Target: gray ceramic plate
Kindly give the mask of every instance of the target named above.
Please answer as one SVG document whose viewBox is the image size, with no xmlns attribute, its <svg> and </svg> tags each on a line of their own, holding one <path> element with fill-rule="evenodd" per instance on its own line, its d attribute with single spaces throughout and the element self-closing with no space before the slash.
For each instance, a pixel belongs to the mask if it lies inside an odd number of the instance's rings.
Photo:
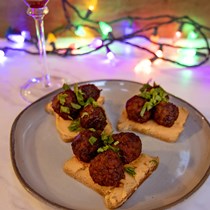
<svg viewBox="0 0 210 210">
<path fill-rule="evenodd" d="M 13 125 L 11 133 L 11 158 L 16 175 L 26 190 L 30 192 L 38 198 L 49 203 L 63 208 L 84 210 L 105 209 L 102 197 L 95 192 L 67 176 L 63 171 L 63 164 L 68 158 L 72 156 L 71 146 L 60 139 L 57 133 L 55 126 L 54 117 L 45 112 L 45 106 L 59 90 L 57 90 L 32 104 L 19 114 Z M 186 123 L 184 132 L 181 135 L 177 143 L 167 143 L 148 136 L 140 135 L 143 146 L 143 152 L 151 155 L 160 157 L 160 164 L 158 168 L 129 199 L 120 209 L 134 210 L 153 209 L 165 208 L 174 205 L 188 197 L 197 190 L 208 177 L 210 169 L 210 142 L 209 138 L 210 134 L 210 126 L 208 122 L 202 114 L 189 104 L 175 96 L 171 96 L 171 101 L 178 105 L 186 107 L 189 111 L 189 116 Z M 120 114 L 124 106 L 126 100 L 138 92 L 141 84 L 129 81 L 108 80 L 104 81 L 92 81 L 86 83 L 93 83 L 102 89 L 102 95 L 106 97 L 105 106 L 106 111 L 114 127 Z"/>
</svg>

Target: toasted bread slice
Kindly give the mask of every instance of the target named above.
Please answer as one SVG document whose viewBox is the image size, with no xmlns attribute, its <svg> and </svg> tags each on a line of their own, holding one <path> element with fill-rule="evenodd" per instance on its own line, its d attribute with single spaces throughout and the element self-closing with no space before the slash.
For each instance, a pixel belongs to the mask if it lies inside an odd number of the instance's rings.
<svg viewBox="0 0 210 210">
<path fill-rule="evenodd" d="M 138 188 L 153 172 L 158 166 L 159 162 L 159 158 L 150 156 L 145 154 L 141 154 L 137 159 L 130 163 L 124 166 L 128 166 L 134 167 L 136 172 L 135 176 L 128 175 L 125 171 L 125 179 L 122 179 L 119 187 L 101 186 L 93 181 L 89 173 L 89 164 L 79 161 L 74 155 L 72 158 L 65 162 L 64 167 L 64 172 L 78 181 L 82 183 L 95 191 L 100 194 L 104 198 L 104 202 L 107 208 L 112 209 L 116 208 L 122 205 Z"/>
<path fill-rule="evenodd" d="M 150 120 L 145 123 L 139 123 L 132 121 L 127 118 L 127 114 L 126 110 L 123 110 L 117 125 L 117 129 L 120 131 L 126 131 L 130 130 L 155 137 L 161 140 L 168 142 L 175 142 L 177 141 L 179 136 L 183 130 L 184 129 L 184 125 L 187 119 L 189 113 L 186 109 L 182 107 L 178 107 L 179 109 L 179 115 L 177 119 L 172 127 L 165 127 L 156 123 L 154 120 Z"/>
<path fill-rule="evenodd" d="M 70 120 L 65 120 L 56 113 L 54 111 L 52 107 L 52 103 L 51 102 L 47 104 L 45 108 L 47 112 L 54 115 L 55 116 L 55 120 L 56 128 L 61 138 L 64 142 L 71 142 L 75 136 L 79 134 L 79 131 L 70 131 L 68 128 L 71 124 L 74 121 Z M 112 128 L 111 122 L 110 122 L 107 117 L 107 124 L 104 130 L 104 132 L 108 134 L 112 133 L 113 129 Z M 104 97 L 100 96 L 97 102 L 99 106 L 102 106 L 104 102 Z"/>
</svg>

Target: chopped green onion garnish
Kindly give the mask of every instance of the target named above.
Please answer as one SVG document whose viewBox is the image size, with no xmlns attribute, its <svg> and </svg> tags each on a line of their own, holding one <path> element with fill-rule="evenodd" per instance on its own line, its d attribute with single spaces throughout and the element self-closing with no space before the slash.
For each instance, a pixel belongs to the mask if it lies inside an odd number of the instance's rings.
<svg viewBox="0 0 210 210">
<path fill-rule="evenodd" d="M 118 152 L 119 150 L 119 148 L 111 146 L 111 145 L 108 144 L 102 147 L 98 148 L 97 152 L 99 153 L 104 152 L 109 149 L 113 150 L 111 151 Z"/>
<path fill-rule="evenodd" d="M 84 100 L 83 94 L 84 96 L 84 94 L 81 89 L 78 88 L 78 84 L 75 84 L 74 87 L 74 91 L 76 95 L 78 103 L 82 106 L 84 106 L 85 105 Z"/>
<path fill-rule="evenodd" d="M 89 139 L 89 143 L 92 145 L 94 145 L 94 144 L 97 140 L 97 138 L 93 136 L 92 135 Z"/>
<path fill-rule="evenodd" d="M 154 107 L 159 103 L 162 101 L 168 102 L 169 98 L 167 93 L 166 92 L 162 87 L 158 86 L 154 83 L 153 87 L 148 84 L 145 84 L 140 90 L 141 92 L 139 96 L 146 99 L 147 101 L 142 108 L 141 113 L 140 111 L 140 116 L 143 117 L 145 112 L 150 110 Z"/>
<path fill-rule="evenodd" d="M 89 128 L 88 130 L 95 132 L 97 130 L 94 128 Z"/>
<path fill-rule="evenodd" d="M 114 142 L 114 138 L 113 140 L 112 135 L 108 135 L 103 132 L 102 131 L 101 138 L 105 145 L 110 144 L 112 144 Z"/>
<path fill-rule="evenodd" d="M 70 114 L 70 110 L 69 107 L 65 106 L 60 106 L 60 112 L 67 113 L 65 114 Z"/>
<path fill-rule="evenodd" d="M 134 176 L 135 176 L 136 172 L 135 173 L 135 168 L 130 166 L 126 166 L 128 167 L 124 167 L 125 173 L 126 171 L 129 175 Z"/>
<path fill-rule="evenodd" d="M 69 127 L 67 128 L 71 131 L 79 131 L 81 128 L 80 124 L 80 120 L 78 118 L 77 120 L 73 120 Z"/>
<path fill-rule="evenodd" d="M 86 102 L 84 106 L 86 106 L 90 104 L 91 104 L 95 107 L 99 106 L 98 105 L 98 103 L 91 97 L 89 97 Z"/>
<path fill-rule="evenodd" d="M 115 146 L 119 144 L 119 141 L 115 141 L 114 144 Z"/>
<path fill-rule="evenodd" d="M 81 116 L 81 118 L 86 117 L 84 116 L 89 116 L 88 112 L 83 112 Z"/>
<path fill-rule="evenodd" d="M 81 107 L 81 105 L 77 104 L 72 102 L 71 105 L 74 109 L 80 109 Z"/>
<path fill-rule="evenodd" d="M 66 101 L 66 96 L 67 98 L 68 94 L 62 93 L 57 96 L 59 101 L 61 105 L 64 105 Z"/>
<path fill-rule="evenodd" d="M 69 90 L 70 88 L 68 84 L 64 83 L 62 88 L 65 90 Z"/>
</svg>

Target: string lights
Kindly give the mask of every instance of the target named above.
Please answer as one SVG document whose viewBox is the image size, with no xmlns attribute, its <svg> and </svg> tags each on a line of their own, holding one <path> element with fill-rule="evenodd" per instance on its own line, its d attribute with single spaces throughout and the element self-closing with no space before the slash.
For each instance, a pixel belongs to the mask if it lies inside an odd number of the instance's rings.
<svg viewBox="0 0 210 210">
<path fill-rule="evenodd" d="M 89 54 L 97 51 L 103 48 L 105 48 L 107 59 L 111 61 L 118 55 L 109 48 L 113 43 L 118 42 L 122 43 L 138 50 L 146 52 L 148 55 L 148 59 L 143 59 L 136 65 L 135 70 L 137 73 L 143 69 L 150 69 L 153 64 L 158 60 L 169 62 L 184 67 L 197 67 L 207 62 L 210 56 L 210 49 L 207 36 L 205 32 L 210 32 L 210 28 L 207 27 L 200 24 L 188 16 L 179 17 L 170 15 L 163 15 L 147 17 L 131 16 L 119 18 L 108 22 L 91 19 L 91 16 L 97 5 L 97 0 L 90 0 L 85 15 L 67 0 L 61 0 L 65 19 L 66 19 L 66 25 L 58 27 L 49 34 L 48 35 L 47 40 L 52 46 L 52 50 L 47 51 L 48 54 L 55 54 L 59 56 L 79 56 Z M 56 37 L 62 32 L 69 31 L 73 31 L 76 36 L 81 37 L 86 37 L 87 33 L 87 29 L 94 32 L 95 38 L 89 43 L 87 45 L 75 47 L 57 48 L 55 44 L 56 42 Z M 174 32 L 174 36 L 171 43 L 165 42 L 159 37 L 159 30 L 171 24 L 177 24 L 177 31 Z M 127 22 L 122 35 L 116 35 L 113 25 L 123 23 Z M 190 26 L 192 29 L 185 36 L 187 40 L 186 44 L 180 44 L 179 41 L 183 36 L 183 31 L 186 26 Z M 0 49 L 5 55 L 8 50 L 17 50 L 32 54 L 39 54 L 37 53 L 31 52 L 25 49 L 16 49 L 8 47 L 5 47 Z M 76 14 L 81 23 L 77 25 L 72 22 L 71 17 L 72 11 Z M 187 59 L 178 60 L 181 51 L 182 57 L 190 56 L 190 58 L 196 58 L 190 64 L 186 62 Z M 141 43 L 143 42 L 133 43 L 132 40 L 136 38 L 145 40 L 150 45 L 146 46 Z M 141 22 L 144 22 L 144 26 L 137 28 L 132 27 L 136 21 L 141 25 Z M 193 41 L 198 38 L 202 41 L 201 46 L 196 46 Z M 175 58 L 167 52 L 171 50 L 179 55 Z M 29 42 L 36 45 L 36 44 L 34 40 Z M 152 20 L 154 23 L 151 24 Z"/>
</svg>

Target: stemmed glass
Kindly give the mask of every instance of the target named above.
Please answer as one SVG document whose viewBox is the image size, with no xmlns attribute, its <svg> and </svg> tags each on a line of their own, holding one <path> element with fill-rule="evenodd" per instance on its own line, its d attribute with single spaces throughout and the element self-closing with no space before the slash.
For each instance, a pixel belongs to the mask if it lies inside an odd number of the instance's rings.
<svg viewBox="0 0 210 210">
<path fill-rule="evenodd" d="M 49 1 L 50 0 L 23 0 L 28 7 L 27 12 L 28 15 L 32 16 L 35 22 L 36 32 L 37 37 L 38 41 L 38 45 L 40 57 L 42 76 L 40 77 L 35 77 L 27 81 L 21 88 L 21 94 L 24 100 L 29 101 L 27 102 L 32 102 L 38 99 L 48 93 L 60 87 L 61 87 L 64 82 L 65 81 L 61 78 L 56 76 L 52 76 L 50 75 L 47 63 L 46 56 L 46 47 L 45 42 L 44 27 L 44 23 L 43 19 L 44 17 L 48 12 L 49 11 L 47 6 L 46 6 Z"/>
</svg>

